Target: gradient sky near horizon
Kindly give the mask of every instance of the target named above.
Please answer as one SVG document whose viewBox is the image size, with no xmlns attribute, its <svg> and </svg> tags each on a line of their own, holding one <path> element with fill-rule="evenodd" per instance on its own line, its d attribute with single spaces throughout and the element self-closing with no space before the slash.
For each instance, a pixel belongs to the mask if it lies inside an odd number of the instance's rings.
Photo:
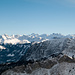
<svg viewBox="0 0 75 75">
<path fill-rule="evenodd" d="M 56 33 L 60 33 L 65 35 L 70 34 L 75 34 L 75 0 L 0 0 L 0 34 L 5 34 L 5 33 L 9 35 L 16 34 L 28 34 L 35 33 L 42 34 L 46 33 L 47 34 Z"/>
</svg>

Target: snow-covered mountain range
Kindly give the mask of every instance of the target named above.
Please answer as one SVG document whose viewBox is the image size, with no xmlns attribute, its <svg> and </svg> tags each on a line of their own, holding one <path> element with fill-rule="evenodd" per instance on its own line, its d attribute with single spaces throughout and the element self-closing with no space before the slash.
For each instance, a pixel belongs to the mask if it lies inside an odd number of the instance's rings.
<svg viewBox="0 0 75 75">
<path fill-rule="evenodd" d="M 27 35 L 14 35 L 8 36 L 7 34 L 1 35 L 0 36 L 0 43 L 5 43 L 3 44 L 10 43 L 14 44 L 21 43 L 29 43 L 35 41 L 35 42 L 39 42 L 47 40 L 55 39 L 68 38 L 73 38 L 74 40 L 75 36 L 75 35 L 66 35 L 66 36 L 56 33 L 58 34 L 54 33 L 49 35 L 45 34 L 40 34 L 42 35 L 31 33 L 33 34 Z"/>
<path fill-rule="evenodd" d="M 65 36 L 60 34 L 54 34 L 54 33 L 50 35 L 43 34 L 41 35 L 36 34 L 26 35 L 14 35 L 10 36 L 3 34 L 5 35 L 0 36 L 0 41 L 1 39 L 0 43 L 1 41 L 0 48 L 0 65 L 1 63 L 12 62 L 17 62 L 22 56 L 22 60 L 25 59 L 25 61 L 32 60 L 32 59 L 37 60 L 37 59 L 40 60 L 41 58 L 48 57 L 54 54 L 58 54 L 57 55 L 63 51 L 63 53 L 68 54 L 66 55 L 73 57 L 71 56 L 75 53 L 71 51 L 70 48 L 74 49 L 73 48 L 75 47 L 73 47 L 75 44 L 75 35 L 69 35 Z"/>
<path fill-rule="evenodd" d="M 14 35 L 10 36 L 6 35 L 1 35 L 0 38 L 0 65 L 1 63 L 0 70 L 0 74 L 5 75 L 5 74 L 8 75 L 41 75 L 39 74 L 44 75 L 73 75 L 75 74 L 74 70 L 75 70 L 75 41 L 75 35 L 69 35 L 63 36 L 65 35 L 57 34 L 54 33 L 50 35 L 43 34 L 41 35 L 36 34 L 26 35 Z"/>
</svg>

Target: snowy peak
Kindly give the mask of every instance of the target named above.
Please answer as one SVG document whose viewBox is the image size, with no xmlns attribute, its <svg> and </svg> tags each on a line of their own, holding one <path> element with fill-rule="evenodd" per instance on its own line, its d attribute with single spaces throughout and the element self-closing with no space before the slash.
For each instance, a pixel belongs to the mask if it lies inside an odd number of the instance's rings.
<svg viewBox="0 0 75 75">
<path fill-rule="evenodd" d="M 32 33 L 31 35 L 12 35 L 10 36 L 6 34 L 2 35 L 0 35 L 0 43 L 6 43 L 4 44 L 9 43 L 15 44 L 20 43 L 29 43 L 34 41 L 37 42 L 41 42 L 47 40 L 57 39 L 66 38 L 75 39 L 75 35 L 67 35 L 65 36 L 57 33 L 49 34 L 51 35 L 43 34 L 39 35 L 39 34 Z"/>
<path fill-rule="evenodd" d="M 5 47 L 1 46 L 0 45 L 0 49 L 7 49 Z"/>
</svg>

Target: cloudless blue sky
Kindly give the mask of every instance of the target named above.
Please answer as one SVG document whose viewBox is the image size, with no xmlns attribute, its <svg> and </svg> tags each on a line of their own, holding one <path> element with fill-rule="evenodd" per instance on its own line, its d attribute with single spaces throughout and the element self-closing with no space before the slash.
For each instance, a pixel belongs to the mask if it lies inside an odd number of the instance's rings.
<svg viewBox="0 0 75 75">
<path fill-rule="evenodd" d="M 65 35 L 68 34 L 75 34 L 75 1 L 73 0 L 0 0 L 0 34 L 4 34 L 5 33 L 9 35 L 16 34 L 28 34 L 35 33 L 42 34 L 46 33 L 47 34 L 56 33 L 60 33 Z"/>
</svg>

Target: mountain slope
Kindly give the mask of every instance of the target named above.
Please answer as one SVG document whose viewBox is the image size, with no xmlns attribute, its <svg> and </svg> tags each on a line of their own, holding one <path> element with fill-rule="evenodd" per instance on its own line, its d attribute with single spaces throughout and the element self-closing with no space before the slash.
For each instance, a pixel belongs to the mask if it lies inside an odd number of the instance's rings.
<svg viewBox="0 0 75 75">
<path fill-rule="evenodd" d="M 31 45 L 31 43 L 27 43 L 23 44 L 18 44 L 14 45 L 10 44 L 3 45 L 5 44 L 1 44 L 0 49 L 0 64 L 8 63 L 12 62 L 16 62 L 19 61 L 22 56 L 25 55 L 26 52 Z"/>
<path fill-rule="evenodd" d="M 5 75 L 5 74 L 8 75 L 40 75 L 38 74 L 45 75 L 73 75 L 75 74 L 74 70 L 75 70 L 75 42 L 75 38 L 74 38 L 75 36 L 73 35 L 64 36 L 60 34 L 54 34 L 48 35 L 44 34 L 40 35 L 36 34 L 33 34 L 29 35 L 14 35 L 12 36 L 4 35 L 0 37 L 1 41 L 0 48 L 0 74 Z M 16 39 L 20 41 L 18 42 L 14 41 L 13 39 Z M 23 44 L 26 40 L 28 43 Z M 10 40 L 12 44 L 8 44 L 10 43 L 9 40 Z M 3 42 L 8 41 L 5 43 Z M 11 70 L 8 70 L 9 69 Z M 5 73 L 2 73 L 3 72 Z"/>
<path fill-rule="evenodd" d="M 69 39 L 68 38 L 64 39 L 63 38 L 61 39 L 56 39 L 45 41 L 40 43 L 36 43 L 33 45 L 28 49 L 26 54 L 23 59 L 30 60 L 34 59 L 35 60 L 41 60 L 43 58 L 47 58 L 52 56 L 53 57 L 57 56 L 58 55 L 63 53 L 61 52 L 68 48 L 68 43 Z"/>
</svg>

